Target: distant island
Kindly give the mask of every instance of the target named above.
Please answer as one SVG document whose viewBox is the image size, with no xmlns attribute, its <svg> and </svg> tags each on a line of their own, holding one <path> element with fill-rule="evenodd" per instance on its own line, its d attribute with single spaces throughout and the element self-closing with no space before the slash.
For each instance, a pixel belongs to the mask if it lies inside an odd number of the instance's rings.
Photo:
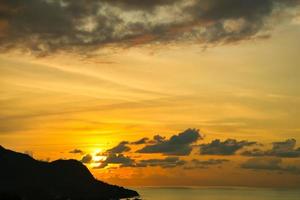
<svg viewBox="0 0 300 200">
<path fill-rule="evenodd" d="M 138 198 L 139 195 L 136 191 L 113 185 L 111 185 L 95 179 L 86 166 L 76 160 L 58 160 L 51 162 L 38 161 L 27 155 L 6 149 L 0 146 L 0 199 L 3 200 L 55 200 L 104 200 L 128 198 Z"/>
</svg>

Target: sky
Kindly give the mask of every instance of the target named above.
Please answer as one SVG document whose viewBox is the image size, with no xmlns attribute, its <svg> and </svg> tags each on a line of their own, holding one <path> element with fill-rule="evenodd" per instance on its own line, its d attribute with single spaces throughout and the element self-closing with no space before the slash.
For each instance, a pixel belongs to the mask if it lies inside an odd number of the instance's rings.
<svg viewBox="0 0 300 200">
<path fill-rule="evenodd" d="M 0 7 L 0 146 L 28 154 L 39 160 L 50 161 L 58 159 L 77 159 L 87 166 L 96 178 L 115 184 L 127 186 L 240 186 L 263 187 L 300 187 L 300 55 L 300 2 L 296 0 L 150 0 L 27 0 L 2 0 Z"/>
</svg>

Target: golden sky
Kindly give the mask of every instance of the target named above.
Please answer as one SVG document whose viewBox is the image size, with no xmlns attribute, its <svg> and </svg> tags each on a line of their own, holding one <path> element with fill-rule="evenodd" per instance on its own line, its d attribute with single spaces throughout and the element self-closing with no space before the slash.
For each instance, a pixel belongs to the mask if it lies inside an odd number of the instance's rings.
<svg viewBox="0 0 300 200">
<path fill-rule="evenodd" d="M 287 0 L 285 4 L 275 0 L 247 3 L 243 0 L 231 0 L 226 3 L 219 1 L 195 0 L 183 1 L 117 1 L 112 4 L 105 0 L 73 3 L 69 1 L 53 1 L 33 0 L 25 6 L 7 1 L 0 3 L 0 53 L 0 144 L 10 149 L 31 154 L 34 158 L 51 161 L 59 158 L 80 160 L 88 166 L 97 178 L 116 184 L 141 186 L 145 185 L 242 186 L 259 186 L 296 187 L 300 185 L 300 139 L 300 47 L 299 39 L 300 33 L 299 0 Z M 46 9 L 45 13 L 29 14 L 36 8 Z M 58 8 L 56 15 L 52 14 L 53 8 Z M 72 13 L 78 8 L 81 15 Z"/>
</svg>

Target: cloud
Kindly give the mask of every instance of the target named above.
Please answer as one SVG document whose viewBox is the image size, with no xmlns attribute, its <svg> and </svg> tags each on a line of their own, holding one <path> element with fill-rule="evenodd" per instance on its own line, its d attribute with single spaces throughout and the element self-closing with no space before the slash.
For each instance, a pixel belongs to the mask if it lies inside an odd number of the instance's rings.
<svg viewBox="0 0 300 200">
<path fill-rule="evenodd" d="M 281 169 L 280 165 L 282 161 L 280 158 L 253 158 L 251 159 L 250 159 L 241 165 L 241 167 L 247 169 L 264 170 L 279 170 Z"/>
<path fill-rule="evenodd" d="M 246 161 L 245 163 L 241 164 L 241 168 L 247 169 L 258 170 L 267 170 L 272 171 L 285 172 L 297 174 L 300 174 L 300 166 L 296 165 L 290 165 L 284 166 L 281 158 L 263 157 L 259 157 L 261 158 L 252 158 Z"/>
<path fill-rule="evenodd" d="M 103 168 L 109 165 L 110 164 L 119 164 L 121 168 L 122 167 L 131 167 L 135 168 L 148 167 L 155 167 L 168 168 L 172 168 L 183 165 L 187 162 L 176 157 L 168 157 L 161 159 L 151 159 L 135 160 L 123 154 L 108 154 L 107 158 L 105 161 L 101 161 L 100 165 L 95 168 Z"/>
<path fill-rule="evenodd" d="M 250 146 L 257 144 L 256 142 L 251 142 L 243 140 L 244 141 L 238 141 L 234 139 L 228 139 L 223 142 L 218 139 L 215 139 L 217 140 L 213 140 L 211 143 L 205 144 L 201 144 L 200 147 L 200 154 L 205 155 L 233 155 L 239 150 L 243 148 L 243 147 Z"/>
<path fill-rule="evenodd" d="M 191 161 L 200 165 L 217 165 L 221 164 L 225 162 L 229 162 L 229 160 L 225 159 L 215 159 L 203 160 L 199 160 L 195 159 Z"/>
<path fill-rule="evenodd" d="M 197 129 L 188 129 L 183 132 L 178 134 L 179 135 L 174 135 L 168 140 L 167 140 L 160 136 L 156 136 L 154 137 L 155 143 L 150 145 L 147 145 L 141 149 L 136 152 L 138 153 L 161 153 L 165 155 L 179 155 L 177 156 L 189 155 L 192 150 L 192 146 L 190 146 L 198 140 L 198 139 L 202 139 L 202 137 Z"/>
<path fill-rule="evenodd" d="M 241 155 L 246 156 L 255 157 L 266 156 L 266 152 L 260 149 L 256 148 L 255 149 L 249 150 L 248 150 L 241 152 Z"/>
<path fill-rule="evenodd" d="M 68 153 L 77 154 L 81 154 L 85 153 L 81 150 L 79 149 L 76 149 L 72 150 Z"/>
<path fill-rule="evenodd" d="M 288 139 L 288 140 L 281 142 L 274 142 L 271 154 L 273 154 L 280 157 L 300 157 L 300 153 L 299 149 L 295 149 L 296 144 L 296 140 L 294 139 Z"/>
<path fill-rule="evenodd" d="M 178 157 L 165 157 L 167 158 L 159 159 L 155 159 L 141 160 L 134 166 L 139 167 L 149 167 L 147 166 L 153 167 L 157 167 L 168 168 L 172 168 L 180 166 L 182 166 L 187 162 L 183 160 L 182 160 Z"/>
<path fill-rule="evenodd" d="M 105 167 L 109 164 L 120 164 L 120 167 L 126 167 L 133 166 L 135 162 L 135 161 L 128 156 L 126 156 L 122 154 L 119 154 L 109 153 L 105 161 L 101 161 L 101 164 L 97 167 L 95 168 L 103 168 Z"/>
<path fill-rule="evenodd" d="M 126 145 L 130 143 L 126 141 L 125 141 L 120 142 L 117 146 L 116 146 L 106 151 L 109 153 L 113 154 L 117 154 L 127 152 L 131 150 L 132 149 L 128 146 Z"/>
<path fill-rule="evenodd" d="M 134 145 L 146 144 L 148 142 L 149 138 L 145 137 L 143 138 L 142 138 L 139 140 L 132 142 L 130 143 Z"/>
<path fill-rule="evenodd" d="M 160 143 L 164 142 L 166 139 L 166 137 L 158 135 L 154 135 L 152 140 L 148 141 L 149 144 L 153 144 Z"/>
<path fill-rule="evenodd" d="M 203 160 L 193 159 L 190 166 L 185 167 L 185 169 L 196 169 L 200 168 L 201 169 L 206 169 L 210 167 L 211 166 L 218 166 L 222 165 L 222 164 L 230 161 L 231 160 L 223 159 L 215 159 Z"/>
<path fill-rule="evenodd" d="M 245 151 L 241 153 L 241 155 L 253 157 L 268 156 L 284 157 L 289 158 L 293 158 L 300 157 L 300 148 L 297 148 L 296 150 L 296 140 L 294 139 L 290 139 L 280 142 L 273 142 L 272 144 L 273 146 L 271 150 L 266 150 L 266 151 L 259 149 L 254 149 Z"/>
<path fill-rule="evenodd" d="M 180 0 L 142 0 L 144 1 L 138 0 L 114 0 L 114 6 L 123 7 L 121 8 L 127 9 L 142 10 L 146 10 L 150 11 L 154 9 L 155 7 L 165 5 L 171 5 L 179 1 Z M 104 0 L 104 2 L 108 2 L 111 0 Z"/>
<path fill-rule="evenodd" d="M 87 164 L 92 162 L 92 156 L 89 154 L 87 154 L 83 156 L 81 160 L 81 162 Z"/>
<path fill-rule="evenodd" d="M 40 54 L 46 54 L 58 51 L 72 51 L 89 52 L 107 45 L 130 46 L 148 44 L 162 44 L 181 41 L 193 41 L 208 44 L 228 43 L 260 37 L 259 33 L 264 29 L 265 22 L 276 12 L 282 12 L 287 9 L 299 5 L 299 0 L 226 0 L 146 0 L 142 1 L 136 0 L 118 0 L 114 1 L 104 0 L 90 0 L 87 4 L 86 0 L 54 0 L 2 0 L 0 4 L 0 50 L 5 51 L 18 48 Z"/>
</svg>

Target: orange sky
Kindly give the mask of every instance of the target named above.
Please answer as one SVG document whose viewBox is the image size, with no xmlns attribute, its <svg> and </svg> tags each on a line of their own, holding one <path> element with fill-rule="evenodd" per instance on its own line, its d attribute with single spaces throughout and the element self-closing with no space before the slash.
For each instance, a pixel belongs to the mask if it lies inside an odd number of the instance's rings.
<svg viewBox="0 0 300 200">
<path fill-rule="evenodd" d="M 211 44 L 176 39 L 172 42 L 152 44 L 158 37 L 149 33 L 132 39 L 132 46 L 109 44 L 102 48 L 90 50 L 92 55 L 85 54 L 84 51 L 73 51 L 62 49 L 53 53 L 46 52 L 46 55 L 36 55 L 34 50 L 19 48 L 1 51 L 0 58 L 0 144 L 9 149 L 32 154 L 34 158 L 44 160 L 67 159 L 71 158 L 81 160 L 87 155 L 93 156 L 86 164 L 97 178 L 116 184 L 141 186 L 146 185 L 181 185 L 208 186 L 213 185 L 297 187 L 300 185 L 300 145 L 296 143 L 300 141 L 300 79 L 299 37 L 300 33 L 299 8 L 284 14 L 294 16 L 276 23 L 276 16 L 270 20 L 267 30 L 271 32 L 271 37 L 255 37 L 231 43 Z M 190 128 L 199 129 L 199 138 L 174 148 L 190 148 L 191 152 L 180 155 L 173 152 L 165 152 L 172 142 L 171 137 L 175 135 L 179 138 L 175 145 L 182 142 L 179 134 Z M 158 23 L 161 17 L 168 23 L 181 11 L 175 9 L 166 15 L 163 6 L 149 23 Z M 183 26 L 174 26 L 173 30 L 190 31 L 197 26 L 208 26 L 216 23 L 208 20 L 204 22 L 198 19 L 197 23 L 187 23 Z M 224 26 L 227 31 L 236 31 L 247 23 L 239 19 L 225 22 Z M 213 153 L 205 154 L 201 148 L 216 139 L 220 139 L 220 145 L 212 148 Z M 151 145 L 163 148 L 154 153 L 139 153 L 135 151 Z M 104 168 L 96 168 L 110 156 L 121 156 L 116 164 L 108 162 Z M 0 18 L 0 42 L 5 37 L 4 32 L 10 24 Z M 130 148 L 116 153 L 108 151 L 123 141 L 126 141 L 125 147 Z M 130 7 L 123 16 L 125 20 L 132 21 L 135 15 L 141 17 L 139 13 L 131 13 Z M 252 151 L 258 148 L 261 155 L 240 155 L 247 150 Z M 81 28 L 94 29 L 93 21 L 86 20 Z M 147 143 L 136 145 L 131 143 L 145 137 L 149 138 Z M 166 137 L 161 141 L 152 140 L 155 135 Z M 221 153 L 236 146 L 235 150 L 225 155 Z M 233 144 L 222 143 L 230 138 L 235 139 Z M 178 21 L 188 20 L 190 16 L 182 16 Z M 121 166 L 130 159 L 130 166 Z M 185 8 L 193 1 L 180 5 Z M 76 148 L 82 152 L 69 153 Z M 275 142 L 281 142 L 277 150 Z M 254 144 L 247 144 L 243 142 L 257 142 Z M 262 34 L 262 29 L 254 35 Z M 144 162 L 148 166 L 138 166 Z M 101 159 L 95 155 L 101 153 Z M 188 25 L 191 29 L 185 30 Z"/>
</svg>

